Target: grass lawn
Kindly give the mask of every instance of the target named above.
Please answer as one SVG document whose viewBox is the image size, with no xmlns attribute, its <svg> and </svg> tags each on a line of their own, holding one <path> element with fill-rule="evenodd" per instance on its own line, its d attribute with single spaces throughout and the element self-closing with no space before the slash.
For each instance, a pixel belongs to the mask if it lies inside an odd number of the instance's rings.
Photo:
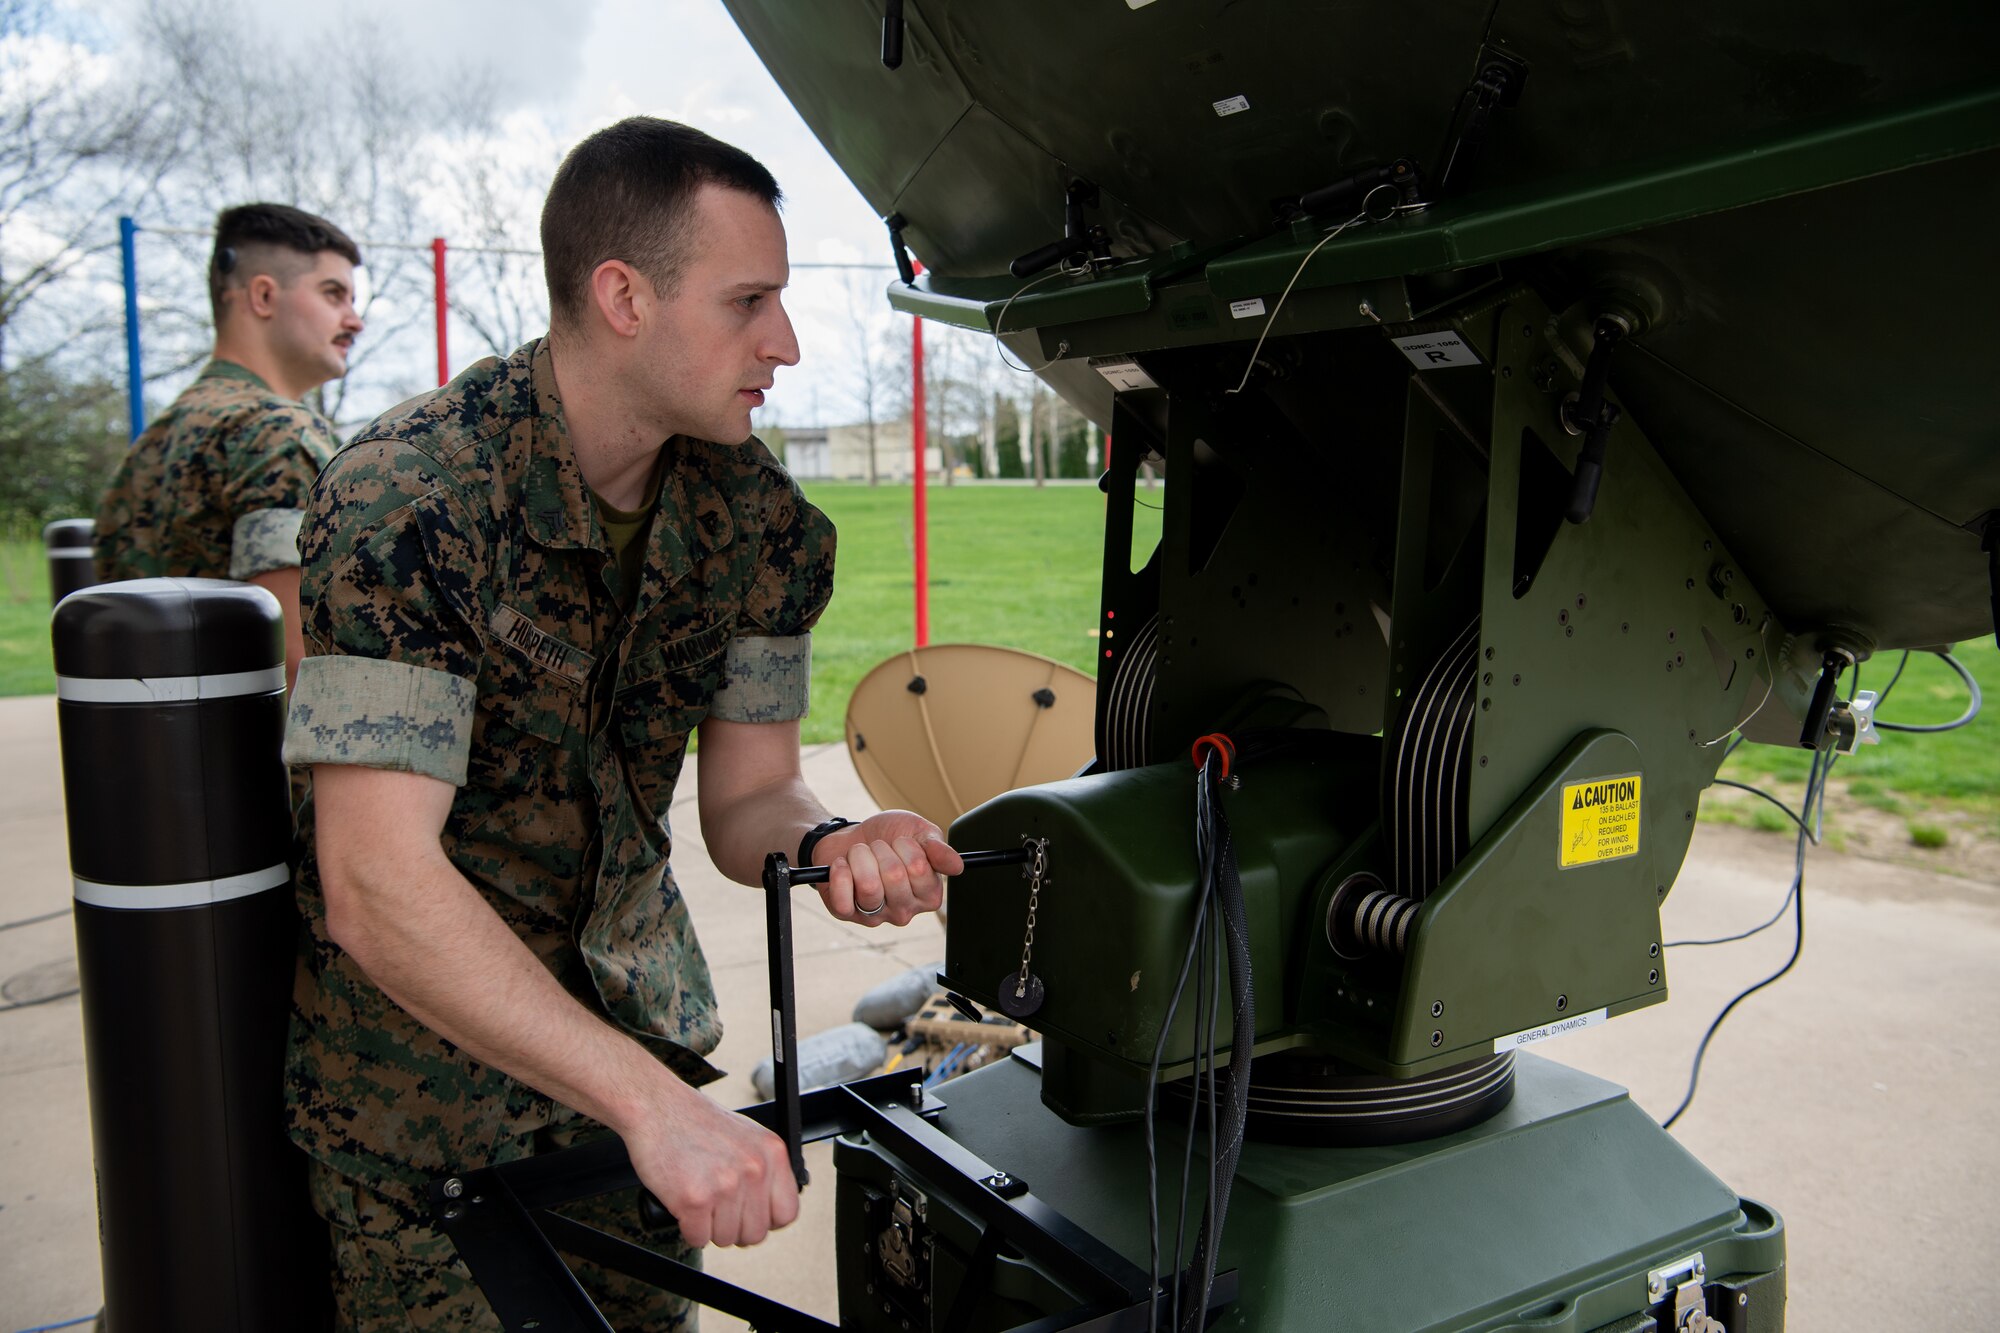
<svg viewBox="0 0 2000 1333">
<path fill-rule="evenodd" d="M 1071 485 L 1044 487 L 959 486 L 929 488 L 931 643 L 992 643 L 1023 649 L 1061 660 L 1095 676 L 1097 618 L 1105 501 L 1096 487 Z M 813 712 L 804 723 L 807 740 L 841 740 L 846 700 L 867 670 L 913 644 L 911 488 L 820 482 L 806 487 L 810 499 L 832 518 L 840 533 L 835 596 L 814 635 Z M 1138 517 L 1151 523 L 1146 545 L 1157 541 L 1159 512 L 1142 508 Z"/>
<path fill-rule="evenodd" d="M 960 486 L 930 488 L 931 641 L 999 643 L 1054 657 L 1092 674 L 1105 500 L 1093 486 Z M 841 740 L 846 702 L 857 681 L 879 662 L 913 644 L 911 487 L 815 482 L 809 495 L 834 521 L 841 535 L 835 597 L 814 636 L 814 708 L 804 727 L 807 741 Z M 51 693 L 55 687 L 49 647 L 46 561 L 39 538 L 0 541 L 0 695 Z M 1141 509 L 1146 547 L 1157 541 L 1159 511 Z"/>
<path fill-rule="evenodd" d="M 54 693 L 55 685 L 49 636 L 50 607 L 46 556 L 40 537 L 10 536 L 0 540 L 0 696 Z"/>
<path fill-rule="evenodd" d="M 964 486 L 930 488 L 931 641 L 998 643 L 1050 656 L 1094 675 L 1104 499 L 1094 486 Z M 841 532 L 836 594 L 814 637 L 814 710 L 804 726 L 808 741 L 840 740 L 847 697 L 863 673 L 913 643 L 911 488 L 821 482 L 807 488 Z M 1912 839 L 1922 842 L 1925 810 L 1941 807 L 1971 815 L 2000 835 L 2000 722 L 1989 713 L 1960 731 L 1936 735 L 1884 734 L 1882 742 L 1840 762 L 1834 788 L 1877 810 L 1912 818 Z M 0 696 L 52 692 L 45 557 L 38 539 L 0 540 Z M 1894 722 L 1948 722 L 1964 708 L 1964 687 L 1942 661 L 1919 653 L 1896 685 L 1882 716 Z M 1766 787 L 1796 809 L 1809 761 L 1802 750 L 1756 745 L 1737 750 L 1722 775 Z M 1956 651 L 2000 707 L 2000 656 L 1990 636 L 1983 636 Z M 1712 813 L 1737 822 L 1783 826 L 1783 815 L 1757 811 L 1755 802 L 1740 809 L 1711 802 Z M 1863 666 L 1861 685 L 1880 690 L 1901 654 L 1890 652 Z M 1157 539 L 1159 512 L 1149 508 L 1137 512 L 1145 548 Z"/>
<path fill-rule="evenodd" d="M 1956 731 L 1936 734 L 1882 733 L 1880 745 L 1866 746 L 1837 762 L 1831 790 L 1878 811 L 1907 818 L 1911 841 L 1921 847 L 1942 841 L 1940 827 L 1921 816 L 1942 809 L 1964 813 L 1988 836 L 2000 836 L 2000 679 L 2000 652 L 1990 634 L 1958 645 L 1953 653 L 1979 681 L 1988 706 L 1973 723 Z M 1968 700 L 1963 682 L 1939 657 L 1914 653 L 1878 715 L 1883 719 L 1908 725 L 1950 722 L 1962 714 Z M 1802 798 L 1811 755 L 1802 749 L 1748 744 L 1738 749 L 1721 770 L 1721 776 L 1763 787 L 1795 810 Z M 1705 802 L 1703 813 L 1765 829 L 1791 831 L 1785 816 L 1753 800 L 1749 806 Z M 1902 653 L 1884 653 L 1861 667 L 1860 688 L 1879 691 L 1890 681 Z M 1844 677 L 1843 693 L 1852 686 L 1852 677 Z"/>
</svg>

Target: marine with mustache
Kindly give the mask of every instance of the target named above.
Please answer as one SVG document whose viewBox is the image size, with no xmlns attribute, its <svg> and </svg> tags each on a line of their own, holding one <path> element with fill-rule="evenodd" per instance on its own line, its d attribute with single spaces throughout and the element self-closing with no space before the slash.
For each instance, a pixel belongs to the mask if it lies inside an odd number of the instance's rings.
<svg viewBox="0 0 2000 1333">
<path fill-rule="evenodd" d="M 341 445 L 331 423 L 303 401 L 315 388 L 346 375 L 350 350 L 364 323 L 355 306 L 355 269 L 363 261 L 356 243 L 328 220 L 286 205 L 252 202 L 220 213 L 207 275 L 216 334 L 212 358 L 196 380 L 138 437 L 115 473 L 95 515 L 96 576 L 100 582 L 159 576 L 237 579 L 263 586 L 277 597 L 284 614 L 288 685 L 301 659 L 298 534 L 312 483 Z"/>
</svg>

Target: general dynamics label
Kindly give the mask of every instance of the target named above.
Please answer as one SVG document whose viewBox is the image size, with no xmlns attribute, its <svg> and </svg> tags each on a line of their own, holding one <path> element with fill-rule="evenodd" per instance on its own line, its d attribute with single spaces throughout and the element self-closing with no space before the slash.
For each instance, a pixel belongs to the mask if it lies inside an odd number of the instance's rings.
<svg viewBox="0 0 2000 1333">
<path fill-rule="evenodd" d="M 1538 1027 L 1495 1039 L 1493 1045 L 1496 1053 L 1515 1050 L 1525 1046 L 1601 1024 L 1608 1019 L 1608 1008 L 1601 1008 L 1591 1012 L 1553 1021 Z"/>
<path fill-rule="evenodd" d="M 1639 849 L 1642 777 L 1635 773 L 1563 786 L 1558 867 L 1568 869 L 1636 855 Z"/>
</svg>

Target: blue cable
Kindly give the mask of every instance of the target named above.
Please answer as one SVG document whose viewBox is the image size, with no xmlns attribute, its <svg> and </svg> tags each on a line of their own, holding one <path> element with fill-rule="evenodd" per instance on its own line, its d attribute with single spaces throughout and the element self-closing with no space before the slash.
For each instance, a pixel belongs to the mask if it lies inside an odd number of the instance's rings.
<svg viewBox="0 0 2000 1333">
<path fill-rule="evenodd" d="M 964 1048 L 962 1043 L 954 1046 L 932 1071 L 925 1081 L 925 1086 L 933 1086 L 949 1077 L 955 1062 L 961 1057 Z"/>
<path fill-rule="evenodd" d="M 50 1333 L 54 1330 L 64 1329 L 92 1322 L 98 1317 L 96 1313 L 60 1322 L 44 1324 L 30 1328 L 19 1330 L 18 1333 Z"/>
<path fill-rule="evenodd" d="M 966 1043 L 958 1043 L 953 1048 L 925 1080 L 923 1086 L 928 1087 L 933 1086 L 949 1077 L 955 1066 L 971 1048 Z"/>
</svg>

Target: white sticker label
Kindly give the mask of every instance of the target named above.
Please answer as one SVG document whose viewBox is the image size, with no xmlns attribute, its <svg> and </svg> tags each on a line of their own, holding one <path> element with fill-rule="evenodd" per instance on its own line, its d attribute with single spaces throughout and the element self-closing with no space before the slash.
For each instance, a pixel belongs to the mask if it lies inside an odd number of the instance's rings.
<svg viewBox="0 0 2000 1333">
<path fill-rule="evenodd" d="M 1126 0 L 1129 10 L 1135 11 L 1153 3 L 1155 0 Z"/>
<path fill-rule="evenodd" d="M 1088 362 L 1116 391 L 1158 388 L 1157 382 L 1140 367 L 1134 358 L 1127 356 L 1115 357 L 1093 357 Z"/>
<path fill-rule="evenodd" d="M 1496 1038 L 1493 1045 L 1495 1053 L 1515 1050 L 1539 1042 L 1601 1024 L 1608 1019 L 1608 1008 L 1566 1018 L 1508 1036 Z"/>
<path fill-rule="evenodd" d="M 1481 364 L 1479 358 L 1457 334 L 1448 332 L 1411 335 L 1393 338 L 1395 344 L 1418 369 L 1427 369 L 1458 366 L 1475 366 Z"/>
<path fill-rule="evenodd" d="M 1250 105 L 1246 95 L 1237 95 L 1211 104 L 1217 116 L 1224 117 L 1248 110 Z"/>
<path fill-rule="evenodd" d="M 1234 319 L 1241 319 L 1261 316 L 1266 313 L 1266 307 L 1262 298 L 1253 298 L 1245 300 L 1238 300 L 1230 302 L 1230 311 Z"/>
</svg>

